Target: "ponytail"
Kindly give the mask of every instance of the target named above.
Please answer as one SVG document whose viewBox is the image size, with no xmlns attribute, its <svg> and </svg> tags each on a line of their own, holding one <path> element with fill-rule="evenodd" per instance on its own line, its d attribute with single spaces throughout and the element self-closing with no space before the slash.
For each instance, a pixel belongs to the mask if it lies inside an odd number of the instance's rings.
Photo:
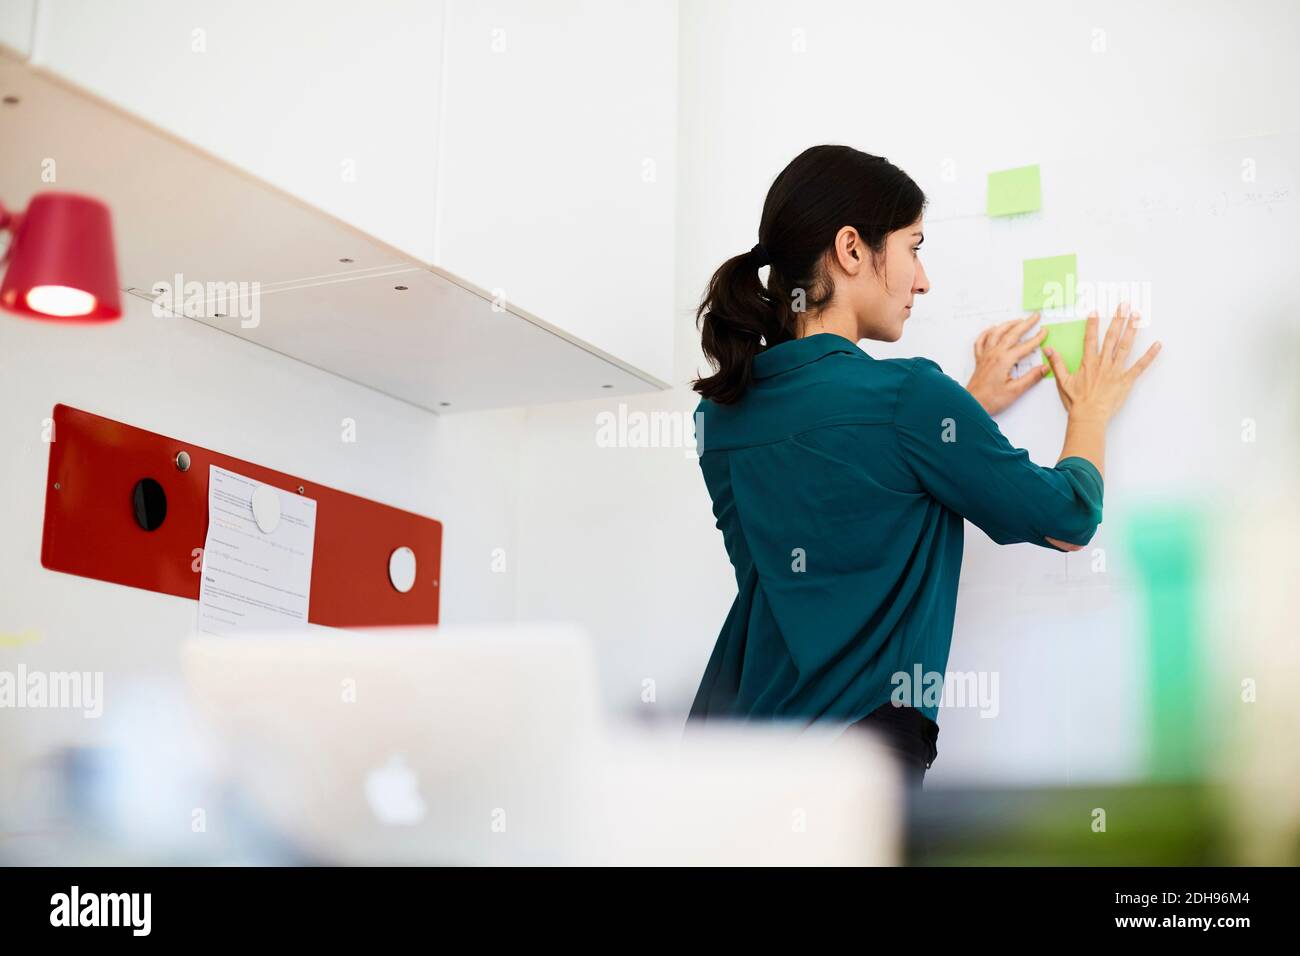
<svg viewBox="0 0 1300 956">
<path fill-rule="evenodd" d="M 695 380 L 693 387 L 701 396 L 722 404 L 730 404 L 739 400 L 751 383 L 753 358 L 766 347 L 793 337 L 781 324 L 779 308 L 772 301 L 758 274 L 765 257 L 760 243 L 747 252 L 729 259 L 720 266 L 711 278 L 706 294 L 696 312 L 703 353 L 717 369 L 716 374 Z"/>
</svg>

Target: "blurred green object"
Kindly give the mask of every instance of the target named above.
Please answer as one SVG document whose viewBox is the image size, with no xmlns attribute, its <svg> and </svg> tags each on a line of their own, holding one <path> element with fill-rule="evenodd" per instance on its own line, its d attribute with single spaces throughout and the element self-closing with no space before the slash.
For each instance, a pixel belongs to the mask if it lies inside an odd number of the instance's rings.
<svg viewBox="0 0 1300 956">
<path fill-rule="evenodd" d="M 1184 866 L 1230 865 L 1233 861 L 1223 807 L 1215 792 L 1200 784 L 1145 784 L 1141 785 L 1022 789 L 925 789 L 910 806 L 905 860 L 908 865 L 933 866 Z"/>
<path fill-rule="evenodd" d="M 1125 524 L 1126 539 L 1141 580 L 1146 616 L 1150 745 L 1148 770 L 1152 779 L 1162 781 L 1201 779 L 1206 763 L 1206 730 L 1203 716 L 1208 710 L 1202 675 L 1204 609 L 1201 605 L 1204 537 L 1204 522 L 1197 508 L 1183 503 L 1149 503 L 1136 508 Z"/>
</svg>

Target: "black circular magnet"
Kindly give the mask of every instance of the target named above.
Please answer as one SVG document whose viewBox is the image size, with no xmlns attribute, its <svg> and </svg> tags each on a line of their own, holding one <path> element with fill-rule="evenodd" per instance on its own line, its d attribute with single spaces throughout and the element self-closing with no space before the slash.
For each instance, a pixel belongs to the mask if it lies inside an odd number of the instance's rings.
<svg viewBox="0 0 1300 956">
<path fill-rule="evenodd" d="M 152 478 L 143 478 L 136 483 L 133 492 L 133 505 L 135 518 L 139 526 L 146 531 L 156 530 L 165 520 L 167 509 L 167 502 L 165 493 L 159 482 Z"/>
</svg>

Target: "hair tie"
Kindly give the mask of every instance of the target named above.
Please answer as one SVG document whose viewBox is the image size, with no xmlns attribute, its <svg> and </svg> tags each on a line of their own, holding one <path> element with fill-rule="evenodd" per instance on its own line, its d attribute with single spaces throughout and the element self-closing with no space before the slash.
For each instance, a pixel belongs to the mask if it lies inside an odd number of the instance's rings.
<svg viewBox="0 0 1300 956">
<path fill-rule="evenodd" d="M 770 264 L 771 260 L 767 251 L 759 241 L 750 250 L 751 255 L 757 256 L 759 267 Z"/>
</svg>

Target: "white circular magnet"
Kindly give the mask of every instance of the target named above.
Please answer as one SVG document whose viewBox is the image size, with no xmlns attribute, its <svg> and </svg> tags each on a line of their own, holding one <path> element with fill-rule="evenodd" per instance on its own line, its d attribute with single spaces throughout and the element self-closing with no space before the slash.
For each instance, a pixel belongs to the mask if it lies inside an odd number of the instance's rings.
<svg viewBox="0 0 1300 956">
<path fill-rule="evenodd" d="M 270 534 L 277 528 L 281 517 L 281 510 L 279 496 L 275 489 L 266 485 L 258 485 L 252 495 L 251 501 L 253 514 L 257 525 L 263 533 Z"/>
<path fill-rule="evenodd" d="M 409 592 L 414 585 L 416 577 L 416 560 L 413 550 L 408 547 L 403 546 L 394 550 L 390 555 L 388 572 L 390 581 L 396 590 L 403 593 Z"/>
</svg>

